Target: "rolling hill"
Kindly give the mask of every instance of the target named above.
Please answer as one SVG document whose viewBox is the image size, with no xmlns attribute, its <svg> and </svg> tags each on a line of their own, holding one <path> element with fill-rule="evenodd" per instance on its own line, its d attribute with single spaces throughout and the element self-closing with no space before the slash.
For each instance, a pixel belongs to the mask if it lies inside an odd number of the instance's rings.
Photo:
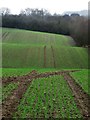
<svg viewBox="0 0 90 120">
<path fill-rule="evenodd" d="M 2 63 L 3 68 L 49 68 L 68 69 L 72 69 L 70 68 L 77 69 L 81 68 L 85 69 L 88 68 L 88 53 L 86 48 L 76 47 L 75 44 L 74 40 L 71 37 L 67 36 L 60 35 L 54 34 L 45 33 L 41 32 L 36 32 L 24 30 L 14 29 L 7 28 L 3 28 L 2 33 L 2 55 L 3 62 Z"/>
</svg>

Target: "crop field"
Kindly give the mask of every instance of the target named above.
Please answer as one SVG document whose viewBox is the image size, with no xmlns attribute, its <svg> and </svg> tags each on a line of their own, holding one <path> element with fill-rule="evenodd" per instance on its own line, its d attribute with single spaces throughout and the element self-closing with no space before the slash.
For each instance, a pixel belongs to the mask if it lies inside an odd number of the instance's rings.
<svg viewBox="0 0 90 120">
<path fill-rule="evenodd" d="M 23 30 L 14 29 L 8 28 L 10 29 L 6 28 L 3 28 L 2 32 L 3 42 L 4 43 L 10 43 L 15 44 L 26 45 L 31 46 L 29 45 L 34 46 L 48 46 L 46 45 L 50 46 L 53 45 L 60 46 L 64 45 L 65 46 L 74 46 L 75 43 L 74 42 L 72 38 L 63 36 L 64 35 L 59 35 L 46 33 L 40 32 L 35 32 Z"/>
<path fill-rule="evenodd" d="M 74 81 L 72 80 L 73 83 L 69 83 L 71 79 L 71 74 L 73 74 L 73 72 L 80 72 L 76 70 L 67 70 L 69 71 L 46 72 L 42 73 L 38 73 L 35 71 L 33 71 L 29 73 L 26 75 L 15 77 L 11 77 L 3 78 L 2 83 L 3 81 L 3 117 L 22 118 L 83 118 L 83 116 L 87 118 L 88 116 L 88 101 L 87 103 L 88 96 L 84 92 L 79 86 L 74 83 L 76 83 L 75 79 Z M 81 101 L 82 101 L 83 99 L 83 106 Z M 82 99 L 81 98 L 82 95 Z M 79 102 L 79 106 L 78 104 Z M 80 108 L 81 106 L 81 110 Z M 6 109 L 7 107 L 7 111 Z"/>
<path fill-rule="evenodd" d="M 63 77 L 59 76 L 55 76 L 47 78 L 42 78 L 34 80 L 33 81 L 29 88 L 28 88 L 21 101 L 19 107 L 18 105 L 17 111 L 14 116 L 14 117 L 25 118 L 42 118 L 51 118 L 49 117 L 58 118 L 81 118 L 81 116 L 80 112 L 77 107 L 73 98 L 72 93 Z"/>
<path fill-rule="evenodd" d="M 36 32 L 24 30 L 5 28 L 3 28 L 2 33 L 2 43 L 0 43 L 0 46 L 2 46 L 2 66 L 0 66 L 0 71 L 2 71 L 0 74 L 0 79 L 2 76 L 2 117 L 5 118 L 14 118 L 18 119 L 23 118 L 43 118 L 41 119 L 47 118 L 70 119 L 68 118 L 74 119 L 74 118 L 78 119 L 89 118 L 88 107 L 88 101 L 90 96 L 88 88 L 88 52 L 87 48 L 80 47 L 76 47 L 76 45 L 74 41 L 71 37 L 62 35 L 52 34 L 41 32 Z"/>
<path fill-rule="evenodd" d="M 27 31 L 24 30 L 10 29 L 3 28 L 3 32 L 2 49 L 2 56 L 3 60 L 2 64 L 3 68 L 33 68 L 33 67 L 37 69 L 38 68 L 50 68 L 69 69 L 77 69 L 81 68 L 85 69 L 88 68 L 88 56 L 87 49 L 85 48 L 76 47 L 74 41 L 74 40 L 67 36 L 52 34 L 35 32 Z"/>
</svg>

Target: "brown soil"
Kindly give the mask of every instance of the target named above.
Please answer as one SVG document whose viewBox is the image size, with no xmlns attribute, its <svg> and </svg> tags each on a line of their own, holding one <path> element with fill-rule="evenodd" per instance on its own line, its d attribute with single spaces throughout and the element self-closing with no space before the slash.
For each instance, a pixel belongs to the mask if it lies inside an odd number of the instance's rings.
<svg viewBox="0 0 90 120">
<path fill-rule="evenodd" d="M 33 75 L 37 75 L 38 74 L 34 69 L 33 71 L 26 75 L 14 77 L 6 77 L 8 78 L 3 77 L 2 80 L 2 84 L 4 85 L 8 84 L 12 82 L 22 82 L 24 78 L 24 80 L 26 80 L 31 78 L 35 76 Z"/>
<path fill-rule="evenodd" d="M 86 94 L 83 90 L 75 81 L 70 75 L 69 73 L 63 73 L 64 78 L 67 82 L 71 89 L 75 98 L 75 100 L 77 104 L 77 105 L 81 111 L 82 114 L 85 119 L 86 117 L 86 119 L 90 117 L 89 112 L 89 104 L 90 96 Z"/>
<path fill-rule="evenodd" d="M 13 95 L 10 96 L 2 105 L 2 117 L 5 118 L 11 118 L 14 111 L 16 111 L 16 109 L 19 103 L 20 103 L 20 99 L 21 99 L 23 95 L 26 91 L 31 82 L 33 78 L 37 75 L 35 71 L 32 71 L 30 75 L 28 75 L 29 79 L 27 80 L 26 81 L 27 77 L 26 76 L 22 76 L 21 79 L 20 83 L 17 89 L 13 91 Z"/>
<path fill-rule="evenodd" d="M 20 82 L 24 79 L 25 80 L 27 80 L 31 78 L 31 76 L 32 74 L 32 77 L 37 78 L 47 77 L 55 75 L 59 75 L 65 72 L 65 73 L 68 72 L 66 73 L 71 72 L 79 71 L 77 70 L 63 71 L 52 72 L 38 73 L 36 72 L 38 71 L 33 70 L 33 71 L 29 73 L 26 75 L 14 77 L 6 77 L 8 78 L 3 77 L 2 80 L 2 84 L 4 85 L 8 84 L 12 82 Z M 37 76 L 33 76 L 34 74 Z"/>
<path fill-rule="evenodd" d="M 46 46 L 44 46 L 44 69 L 46 66 Z"/>
<path fill-rule="evenodd" d="M 11 77 L 7 78 L 5 84 L 11 82 L 15 82 L 19 80 L 20 83 L 17 89 L 13 91 L 13 94 L 2 104 L 3 108 L 2 113 L 3 118 L 11 118 L 13 113 L 15 112 L 17 107 L 20 102 L 20 100 L 23 96 L 23 95 L 26 91 L 28 87 L 31 83 L 31 82 L 33 79 L 47 77 L 55 75 L 63 75 L 65 80 L 66 80 L 72 91 L 74 95 L 76 102 L 82 113 L 85 118 L 88 118 L 89 117 L 88 108 L 88 100 L 89 96 L 85 93 L 84 92 L 80 86 L 76 83 L 70 75 L 69 72 L 74 72 L 78 70 L 65 71 L 53 72 L 52 72 L 38 73 L 35 70 L 33 71 L 26 75 L 18 77 Z"/>
<path fill-rule="evenodd" d="M 56 68 L 55 58 L 54 54 L 54 50 L 52 46 L 51 47 L 53 58 L 54 64 L 54 68 Z"/>
</svg>

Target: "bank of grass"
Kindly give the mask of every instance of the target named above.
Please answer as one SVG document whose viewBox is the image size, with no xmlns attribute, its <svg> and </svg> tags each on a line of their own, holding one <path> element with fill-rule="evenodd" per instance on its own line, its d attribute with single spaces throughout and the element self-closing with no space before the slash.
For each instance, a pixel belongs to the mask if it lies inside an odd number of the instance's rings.
<svg viewBox="0 0 90 120">
<path fill-rule="evenodd" d="M 82 70 L 80 69 L 65 69 L 51 68 L 40 68 L 42 69 L 38 68 L 3 68 L 1 69 L 0 67 L 0 71 L 3 71 L 1 72 L 0 73 L 0 77 L 8 77 L 12 76 L 10 77 L 19 76 L 26 75 L 30 73 L 31 71 L 35 70 L 39 73 L 50 72 L 61 71 L 65 71 L 78 70 Z"/>
<path fill-rule="evenodd" d="M 20 76 L 25 75 L 29 73 L 34 70 L 36 70 L 38 73 L 47 72 L 55 71 L 59 71 L 59 69 L 57 69 L 51 68 L 53 69 L 49 68 L 45 69 L 45 68 L 40 69 L 38 68 L 2 68 L 2 72 L 0 72 L 0 77 L 8 77 L 12 76 L 10 77 L 16 76 Z M 1 71 L 1 67 L 0 69 Z"/>
<path fill-rule="evenodd" d="M 22 44 L 37 45 L 45 45 L 43 46 L 51 45 L 51 44 L 55 46 L 63 46 L 61 45 L 68 46 L 74 46 L 75 42 L 74 44 L 73 38 L 72 40 L 71 37 L 62 35 L 52 34 L 48 33 L 31 31 L 25 30 L 14 29 L 8 28 L 4 28 L 2 29 L 3 37 L 3 43 L 15 44 L 19 44 L 17 45 L 21 44 L 24 45 Z"/>
<path fill-rule="evenodd" d="M 68 68 L 73 69 L 74 68 L 75 69 L 79 69 L 79 68 L 83 69 L 88 67 L 88 56 L 87 49 L 78 47 L 67 47 L 64 46 L 60 47 L 53 47 L 54 51 L 54 59 L 56 63 L 56 68 L 66 69 L 70 69 Z"/>
<path fill-rule="evenodd" d="M 25 75 L 29 73 L 34 69 L 30 68 L 32 69 L 28 68 L 2 68 L 2 74 L 1 72 L 0 76 L 5 77 L 9 77 L 20 76 Z"/>
<path fill-rule="evenodd" d="M 65 69 L 86 69 L 88 66 L 88 53 L 86 48 L 76 47 L 73 39 L 70 37 L 62 35 L 52 34 L 41 32 L 36 32 L 24 30 L 15 29 L 3 28 L 2 34 L 3 32 L 3 43 L 1 44 L 0 45 L 2 45 L 2 60 L 3 58 L 2 64 L 3 68 L 6 68 L 1 72 L 3 72 L 3 76 L 13 76 L 26 74 L 34 69 L 34 70 L 38 70 L 39 72 L 50 71 L 54 71 Z M 46 50 L 44 50 L 44 48 L 46 45 Z M 53 47 L 53 52 L 52 50 Z M 17 69 L 20 68 L 22 69 Z M 55 66 L 54 64 L 55 62 Z"/>
<path fill-rule="evenodd" d="M 3 68 L 34 68 L 40 68 L 40 69 L 44 67 L 47 68 L 53 68 L 64 69 L 68 68 L 73 69 L 73 68 L 77 69 L 82 68 L 87 68 L 88 66 L 88 58 L 87 49 L 85 48 L 76 47 L 75 44 L 74 40 L 71 37 L 62 35 L 53 34 L 41 32 L 36 32 L 24 30 L 14 29 L 7 28 L 3 28 L 2 33 L 3 38 L 2 43 L 2 57 L 3 59 L 2 64 Z M 45 47 L 46 45 L 46 49 L 44 49 Z M 52 49 L 53 47 L 53 51 Z M 44 64 L 45 62 L 45 66 Z M 54 64 L 55 62 L 55 66 Z"/>
<path fill-rule="evenodd" d="M 79 69 L 77 68 L 81 68 L 83 69 L 88 67 L 88 56 L 87 49 L 83 48 L 75 47 L 64 47 L 66 46 L 61 47 L 57 47 L 53 46 L 53 51 L 52 53 L 51 46 L 46 46 L 46 51 L 44 54 L 44 46 L 39 46 L 19 45 L 21 46 L 14 44 L 16 45 L 10 44 L 3 44 L 3 49 L 2 47 L 3 51 L 2 56 L 3 60 L 2 62 L 2 66 L 6 68 L 6 67 L 8 68 L 12 67 L 17 68 L 22 68 L 20 67 L 27 68 L 34 67 L 39 68 L 43 68 L 44 66 L 44 61 L 46 65 L 46 68 L 52 68 L 57 67 L 55 68 L 66 69 L 71 68 L 71 69 L 75 68 Z M 54 62 L 55 62 L 55 66 L 54 67 Z M 54 58 L 53 56 L 54 53 Z"/>
</svg>

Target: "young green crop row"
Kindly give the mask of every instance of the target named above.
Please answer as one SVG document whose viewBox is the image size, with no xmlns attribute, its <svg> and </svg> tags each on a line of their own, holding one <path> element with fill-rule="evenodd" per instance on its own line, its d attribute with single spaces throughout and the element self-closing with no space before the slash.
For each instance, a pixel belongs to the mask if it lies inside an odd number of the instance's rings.
<svg viewBox="0 0 90 120">
<path fill-rule="evenodd" d="M 66 82 L 62 76 L 55 76 L 51 77 L 45 78 L 33 80 L 32 83 L 26 92 L 21 100 L 19 106 L 18 104 L 17 112 L 14 113 L 13 117 L 16 118 L 51 118 L 49 117 L 58 118 L 81 118 L 82 116 L 76 105 L 75 101 L 74 100 L 72 92 Z"/>
<path fill-rule="evenodd" d="M 2 101 L 4 101 L 7 97 L 11 95 L 12 91 L 15 89 L 17 89 L 19 83 L 10 83 L 10 84 L 3 86 L 2 87 Z"/>
</svg>

